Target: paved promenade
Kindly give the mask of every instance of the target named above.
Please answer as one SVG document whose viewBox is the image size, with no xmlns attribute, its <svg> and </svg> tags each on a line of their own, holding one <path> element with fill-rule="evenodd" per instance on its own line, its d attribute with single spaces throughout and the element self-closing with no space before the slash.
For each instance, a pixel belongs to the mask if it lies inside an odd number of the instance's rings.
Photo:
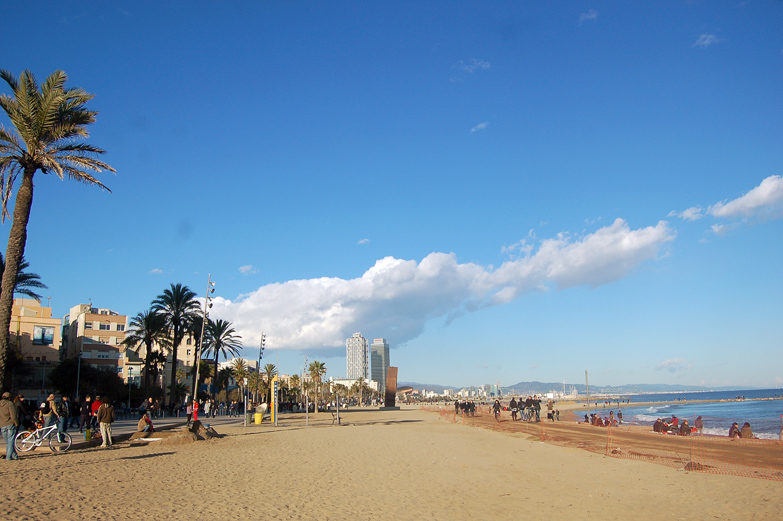
<svg viewBox="0 0 783 521">
<path fill-rule="evenodd" d="M 115 421 L 112 425 L 112 437 L 128 436 L 137 431 L 138 418 L 136 419 L 126 419 Z M 210 425 L 219 431 L 220 426 L 242 426 L 244 419 L 240 416 L 228 417 L 230 416 L 218 416 L 218 417 L 206 419 L 200 417 L 202 423 Z M 186 422 L 186 417 L 165 417 L 153 419 L 153 424 L 156 430 L 170 429 L 185 426 Z M 84 433 L 79 433 L 78 428 L 72 428 L 67 431 L 71 436 L 73 443 L 72 450 L 84 447 L 89 445 L 84 443 Z M 0 452 L 4 457 L 6 446 L 4 439 L 0 436 Z M 44 449 L 49 452 L 47 444 L 43 444 L 38 450 Z M 270 421 L 267 415 L 264 419 L 265 422 Z"/>
</svg>

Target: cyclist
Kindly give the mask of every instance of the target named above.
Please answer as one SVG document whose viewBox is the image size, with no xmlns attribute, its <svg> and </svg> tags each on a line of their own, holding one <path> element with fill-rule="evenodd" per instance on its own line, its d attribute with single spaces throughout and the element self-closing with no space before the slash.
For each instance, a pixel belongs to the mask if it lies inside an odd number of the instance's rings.
<svg viewBox="0 0 783 521">
<path fill-rule="evenodd" d="M 493 411 L 496 421 L 499 421 L 500 413 L 502 407 L 498 399 L 496 399 L 492 407 Z"/>
</svg>

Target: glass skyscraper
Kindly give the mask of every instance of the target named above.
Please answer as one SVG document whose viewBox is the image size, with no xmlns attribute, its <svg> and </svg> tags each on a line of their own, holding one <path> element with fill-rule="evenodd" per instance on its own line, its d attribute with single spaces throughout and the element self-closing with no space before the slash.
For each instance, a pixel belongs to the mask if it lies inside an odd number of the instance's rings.
<svg viewBox="0 0 783 521">
<path fill-rule="evenodd" d="M 390 364 L 389 357 L 389 346 L 384 338 L 375 338 L 371 347 L 371 369 L 372 380 L 378 382 L 380 395 L 383 397 L 386 389 L 386 378 L 388 369 Z"/>
</svg>

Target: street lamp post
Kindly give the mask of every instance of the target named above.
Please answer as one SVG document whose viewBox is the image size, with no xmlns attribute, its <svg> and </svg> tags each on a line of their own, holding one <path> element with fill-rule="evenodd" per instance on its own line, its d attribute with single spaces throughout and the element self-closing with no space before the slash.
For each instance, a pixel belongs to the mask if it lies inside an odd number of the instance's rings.
<svg viewBox="0 0 783 521">
<path fill-rule="evenodd" d="M 259 387 L 261 376 L 261 369 L 260 369 L 264 351 L 265 349 L 265 336 L 262 330 L 261 337 L 259 356 L 257 370 L 257 375 L 256 382 L 257 380 L 256 391 L 256 399 L 258 403 L 262 403 L 259 397 Z"/>
<path fill-rule="evenodd" d="M 208 309 L 212 307 L 210 294 L 214 292 L 215 283 L 211 281 L 211 273 L 208 276 L 208 283 L 204 305 L 201 332 L 199 342 L 194 351 L 195 376 L 192 387 L 192 398 L 197 401 L 197 396 L 200 362 L 200 353 L 204 340 L 204 332 L 208 314 Z M 215 375 L 215 380 L 217 376 Z"/>
</svg>

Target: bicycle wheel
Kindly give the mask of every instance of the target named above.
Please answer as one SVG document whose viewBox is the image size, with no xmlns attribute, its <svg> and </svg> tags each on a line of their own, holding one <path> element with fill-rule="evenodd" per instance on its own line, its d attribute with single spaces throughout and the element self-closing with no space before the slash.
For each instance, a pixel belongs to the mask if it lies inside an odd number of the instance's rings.
<svg viewBox="0 0 783 521">
<path fill-rule="evenodd" d="M 72 442 L 71 436 L 67 433 L 53 433 L 49 438 L 49 447 L 52 451 L 56 453 L 63 452 L 67 451 L 71 446 Z"/>
<path fill-rule="evenodd" d="M 14 444 L 17 451 L 22 452 L 26 452 L 31 450 L 35 448 L 36 446 L 37 439 L 34 433 L 30 431 L 23 431 L 18 433 L 14 440 Z"/>
</svg>

